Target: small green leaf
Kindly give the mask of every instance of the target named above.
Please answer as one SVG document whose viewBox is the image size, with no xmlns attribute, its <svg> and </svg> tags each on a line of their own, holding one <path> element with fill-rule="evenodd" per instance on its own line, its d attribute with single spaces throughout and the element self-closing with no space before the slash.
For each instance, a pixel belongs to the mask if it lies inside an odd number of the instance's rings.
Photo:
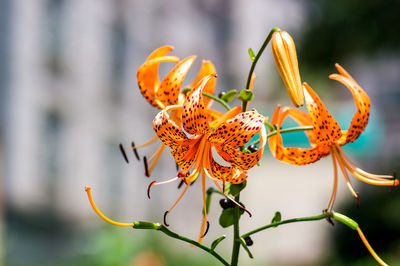
<svg viewBox="0 0 400 266">
<path fill-rule="evenodd" d="M 211 250 L 214 250 L 220 242 L 224 240 L 226 237 L 226 235 L 222 235 L 222 236 L 212 242 L 211 246 Z"/>
<path fill-rule="evenodd" d="M 280 222 L 282 217 L 281 218 L 281 214 L 278 210 L 276 213 L 275 211 L 275 214 L 271 221 L 271 223 L 275 223 Z M 278 226 L 273 226 L 276 227 Z"/>
<path fill-rule="evenodd" d="M 238 99 L 244 102 L 249 102 L 254 99 L 254 96 L 252 91 L 251 90 L 243 89 L 243 91 L 242 89 L 238 95 Z"/>
<path fill-rule="evenodd" d="M 233 100 L 237 93 L 236 90 L 231 90 L 227 92 L 221 96 L 221 100 L 222 100 L 228 103 L 229 102 Z"/>
<path fill-rule="evenodd" d="M 253 48 L 249 48 L 248 51 L 249 56 L 252 62 L 253 61 L 254 61 L 256 57 L 253 50 L 251 49 Z"/>
<path fill-rule="evenodd" d="M 219 218 L 219 224 L 224 228 L 226 228 L 232 225 L 233 225 L 234 221 L 234 208 L 230 208 L 223 210 Z"/>
<path fill-rule="evenodd" d="M 236 197 L 246 186 L 247 182 L 245 179 L 245 181 L 239 184 L 230 184 L 230 187 L 229 192 L 232 196 Z"/>
</svg>

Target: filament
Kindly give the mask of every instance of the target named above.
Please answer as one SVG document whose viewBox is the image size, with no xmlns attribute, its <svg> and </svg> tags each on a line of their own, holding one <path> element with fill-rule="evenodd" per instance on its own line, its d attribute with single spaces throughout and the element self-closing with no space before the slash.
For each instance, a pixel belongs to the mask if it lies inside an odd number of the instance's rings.
<svg viewBox="0 0 400 266">
<path fill-rule="evenodd" d="M 151 161 L 152 160 L 154 155 L 156 155 L 154 159 L 154 160 L 150 166 L 150 169 L 149 167 L 148 171 L 150 175 L 154 167 L 158 161 L 165 147 L 165 144 L 163 143 L 156 152 L 157 153 L 153 154 L 149 161 Z"/>
<path fill-rule="evenodd" d="M 333 163 L 334 171 L 334 180 L 332 193 L 328 204 L 327 212 L 331 212 L 332 209 L 336 198 L 337 190 L 338 180 L 337 173 L 337 169 L 336 160 L 334 155 L 332 151 L 331 150 L 331 155 Z"/>
<path fill-rule="evenodd" d="M 360 199 L 359 198 L 358 194 L 357 194 L 352 186 L 349 178 L 340 156 L 338 153 L 338 150 L 337 152 L 336 147 L 333 147 L 332 150 L 337 158 L 338 163 L 340 167 L 344 177 L 347 185 L 350 191 L 356 199 Z"/>
<path fill-rule="evenodd" d="M 88 196 L 89 201 L 95 212 L 104 220 L 109 223 L 117 226 L 126 227 L 134 227 L 134 224 L 132 223 L 121 223 L 110 219 L 104 215 L 103 214 L 97 207 L 93 200 L 91 193 L 91 189 L 88 185 L 87 187 L 86 185 L 85 190 Z"/>
<path fill-rule="evenodd" d="M 203 238 L 205 234 L 204 231 L 206 223 L 208 223 L 207 218 L 207 213 L 206 200 L 205 183 L 205 173 L 206 172 L 202 171 L 202 188 L 203 206 L 203 212 L 204 210 L 201 226 L 200 233 L 199 237 L 198 242 L 201 243 L 202 239 Z"/>
<path fill-rule="evenodd" d="M 146 142 L 142 144 L 137 146 L 133 146 L 132 149 L 135 150 L 149 145 L 153 143 L 158 140 L 158 136 L 156 134 L 153 138 Z"/>
</svg>

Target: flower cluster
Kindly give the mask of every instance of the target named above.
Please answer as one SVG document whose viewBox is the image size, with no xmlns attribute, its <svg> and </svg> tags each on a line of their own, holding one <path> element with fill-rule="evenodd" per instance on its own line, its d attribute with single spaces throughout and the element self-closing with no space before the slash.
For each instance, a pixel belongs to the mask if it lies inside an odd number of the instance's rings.
<svg viewBox="0 0 400 266">
<path fill-rule="evenodd" d="M 267 142 L 272 155 L 278 160 L 295 165 L 303 165 L 313 163 L 330 154 L 333 160 L 334 172 L 334 187 L 325 211 L 329 215 L 320 217 L 339 219 L 343 216 L 332 212 L 337 192 L 338 164 L 352 194 L 358 199 L 358 194 L 351 184 L 348 172 L 360 180 L 373 185 L 386 186 L 399 186 L 399 181 L 392 176 L 370 174 L 358 168 L 344 155 L 341 146 L 356 140 L 367 126 L 370 110 L 370 99 L 365 92 L 345 69 L 336 64 L 339 74 L 333 74 L 328 77 L 347 86 L 353 96 L 357 110 L 353 117 L 348 130 L 342 130 L 338 123 L 328 111 L 315 91 L 306 83 L 301 83 L 294 41 L 286 31 L 273 30 L 257 56 L 251 51 L 250 56 L 253 62 L 249 75 L 248 86 L 237 95 L 242 104 L 232 108 L 227 104 L 236 94 L 219 97 L 214 96 L 217 78 L 215 66 L 209 61 L 203 61 L 201 69 L 195 79 L 188 86 L 182 86 L 185 77 L 195 60 L 195 56 L 190 56 L 182 60 L 174 56 L 166 55 L 172 50 L 172 46 L 161 47 L 152 52 L 137 71 L 137 79 L 140 92 L 149 103 L 160 110 L 152 122 L 156 136 L 149 141 L 139 146 L 132 145 L 135 152 L 139 148 L 154 143 L 157 139 L 162 141 L 161 147 L 148 159 L 144 157 L 146 176 L 150 175 L 165 147 L 169 148 L 178 168 L 176 176 L 165 181 L 154 181 L 149 184 L 148 197 L 152 186 L 178 181 L 186 185 L 177 200 L 164 215 L 164 224 L 167 225 L 166 216 L 179 202 L 190 186 L 197 178 L 201 177 L 203 204 L 203 215 L 198 244 L 207 232 L 209 224 L 207 217 L 208 208 L 206 184 L 206 177 L 210 178 L 217 187 L 215 191 L 224 196 L 233 207 L 247 211 L 242 203 L 238 202 L 239 197 L 227 188 L 226 184 L 241 184 L 248 179 L 248 170 L 258 164 L 264 152 L 264 148 Z M 307 113 L 297 108 L 277 106 L 269 123 L 267 117 L 256 110 L 246 111 L 248 104 L 253 98 L 252 88 L 254 84 L 254 66 L 266 45 L 270 39 L 274 59 L 284 84 L 295 107 L 302 106 L 305 100 Z M 311 148 L 284 147 L 282 125 L 287 116 L 296 121 L 308 137 Z M 158 74 L 159 66 L 163 62 L 177 63 L 161 82 Z M 96 212 L 105 220 L 116 225 L 136 227 L 137 223 L 126 224 L 113 221 L 104 216 L 96 207 L 91 197 L 90 188 L 87 188 L 90 201 Z M 353 228 L 357 230 L 376 260 L 383 263 L 370 247 L 358 226 L 352 223 Z M 228 110 L 225 114 L 211 108 L 214 101 L 221 102 Z M 256 137 L 257 146 L 247 144 Z M 245 247 L 252 241 L 246 238 Z M 219 155 L 217 160 L 213 154 L 213 150 Z"/>
</svg>

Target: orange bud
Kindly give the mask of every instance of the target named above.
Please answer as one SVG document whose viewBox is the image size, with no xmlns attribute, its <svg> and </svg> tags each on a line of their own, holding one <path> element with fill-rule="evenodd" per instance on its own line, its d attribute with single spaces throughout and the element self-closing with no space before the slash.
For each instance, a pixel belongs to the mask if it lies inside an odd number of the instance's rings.
<svg viewBox="0 0 400 266">
<path fill-rule="evenodd" d="M 291 36 L 285 31 L 278 31 L 273 34 L 271 42 L 272 49 L 274 60 L 276 64 L 289 95 L 293 103 L 297 107 L 304 105 L 304 98 L 299 71 L 296 50 L 294 42 Z"/>
</svg>

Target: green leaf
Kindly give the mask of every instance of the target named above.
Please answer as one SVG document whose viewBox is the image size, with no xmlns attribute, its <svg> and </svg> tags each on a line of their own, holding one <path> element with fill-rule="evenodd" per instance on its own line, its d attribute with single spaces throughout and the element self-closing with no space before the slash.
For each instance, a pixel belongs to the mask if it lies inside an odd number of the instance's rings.
<svg viewBox="0 0 400 266">
<path fill-rule="evenodd" d="M 229 193 L 229 194 L 233 195 L 235 197 L 246 187 L 247 181 L 246 179 L 245 181 L 239 184 L 231 184 L 230 182 Z"/>
<path fill-rule="evenodd" d="M 226 228 L 232 225 L 233 225 L 234 221 L 234 208 L 230 208 L 223 210 L 219 218 L 219 224 L 224 228 Z"/>
<path fill-rule="evenodd" d="M 220 242 L 226 238 L 226 235 L 222 235 L 222 236 L 212 242 L 211 246 L 211 250 L 214 250 Z"/>
<path fill-rule="evenodd" d="M 248 51 L 249 56 L 252 62 L 253 61 L 254 61 L 256 57 L 253 50 L 251 49 L 253 48 L 249 48 Z"/>
<path fill-rule="evenodd" d="M 281 213 L 278 211 L 277 211 L 272 219 L 271 222 L 272 223 L 280 222 L 282 217 L 281 218 Z M 273 226 L 276 227 L 278 226 Z"/>
<path fill-rule="evenodd" d="M 236 90 L 231 90 L 227 92 L 221 97 L 221 101 L 222 100 L 226 102 L 229 102 L 233 100 L 237 93 Z"/>
<path fill-rule="evenodd" d="M 238 95 L 238 99 L 244 102 L 249 102 L 254 99 L 254 96 L 252 91 L 251 90 L 243 89 L 243 91 L 242 89 Z"/>
</svg>

